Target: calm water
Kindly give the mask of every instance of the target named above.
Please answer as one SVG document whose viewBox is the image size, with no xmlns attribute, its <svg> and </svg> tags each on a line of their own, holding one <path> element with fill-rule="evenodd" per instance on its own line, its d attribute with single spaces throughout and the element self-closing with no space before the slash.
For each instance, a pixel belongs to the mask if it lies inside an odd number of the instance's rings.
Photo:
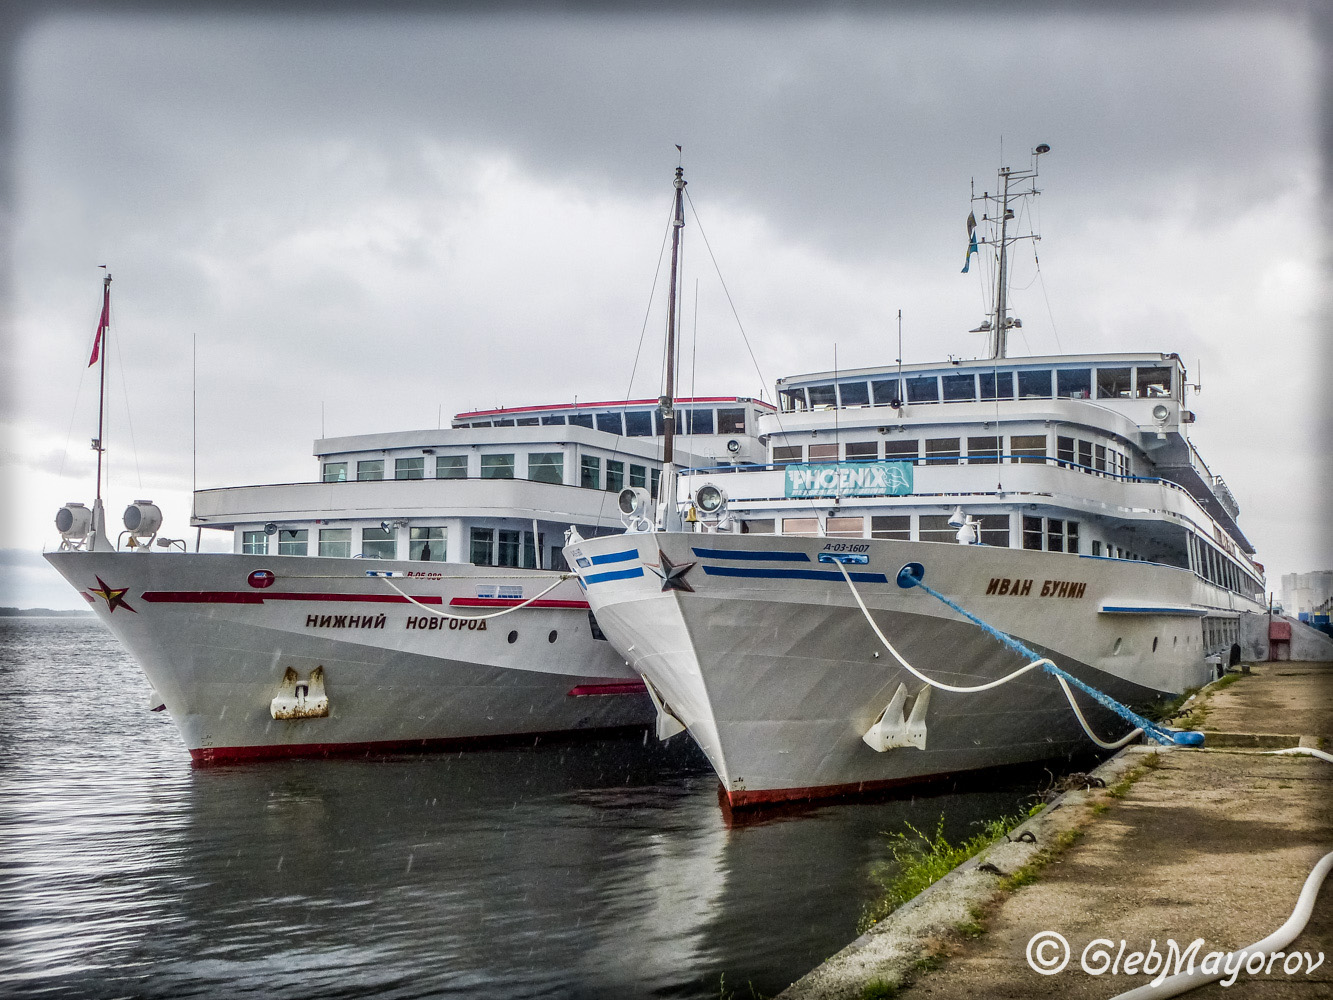
<svg viewBox="0 0 1333 1000">
<path fill-rule="evenodd" d="M 948 818 L 947 829 L 964 834 L 973 820 L 1015 810 L 1045 775 L 1029 772 L 972 787 L 880 802 L 826 806 L 730 828 L 718 804 L 716 778 L 685 736 L 663 746 L 640 738 L 382 759 L 291 761 L 196 769 L 166 715 L 147 711 L 147 684 L 112 636 L 90 619 L 0 619 L 0 995 L 119 997 L 691 997 L 718 997 L 720 982 L 773 994 L 849 942 L 871 889 L 868 868 L 884 855 L 885 832 Z"/>
</svg>

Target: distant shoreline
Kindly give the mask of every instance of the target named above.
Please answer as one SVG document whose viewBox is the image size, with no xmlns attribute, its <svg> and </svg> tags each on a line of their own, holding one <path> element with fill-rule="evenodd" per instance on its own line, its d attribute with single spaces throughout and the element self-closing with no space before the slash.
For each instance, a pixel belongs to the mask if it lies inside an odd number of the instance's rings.
<svg viewBox="0 0 1333 1000">
<path fill-rule="evenodd" d="M 45 608 L 33 608 L 25 609 L 13 607 L 0 607 L 0 617 L 87 617 L 93 613 L 87 609 L 56 610 Z"/>
</svg>

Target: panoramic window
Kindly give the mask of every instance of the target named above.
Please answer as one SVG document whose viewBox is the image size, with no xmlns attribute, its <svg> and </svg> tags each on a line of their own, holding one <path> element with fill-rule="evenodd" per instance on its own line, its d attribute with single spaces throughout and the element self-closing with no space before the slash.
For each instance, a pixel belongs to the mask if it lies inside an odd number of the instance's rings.
<svg viewBox="0 0 1333 1000">
<path fill-rule="evenodd" d="M 907 378 L 906 382 L 908 402 L 939 402 L 938 380 L 933 376 Z"/>
<path fill-rule="evenodd" d="M 878 442 L 874 441 L 866 442 L 848 442 L 845 446 L 845 453 L 847 460 L 872 461 L 878 459 Z"/>
<path fill-rule="evenodd" d="M 437 479 L 444 479 L 467 478 L 467 455 L 437 455 L 435 463 L 435 474 Z"/>
<path fill-rule="evenodd" d="M 638 437 L 644 437 L 653 436 L 652 412 L 647 410 L 627 411 L 624 416 L 627 436 Z"/>
<path fill-rule="evenodd" d="M 566 415 L 561 414 L 557 415 L 547 415 L 541 417 L 541 425 L 564 425 L 566 422 Z"/>
<path fill-rule="evenodd" d="M 1017 371 L 1018 393 L 1019 398 L 1050 398 L 1052 394 L 1051 387 L 1051 372 L 1047 370 Z"/>
<path fill-rule="evenodd" d="M 395 458 L 395 479 L 424 479 L 424 467 L 425 461 L 424 457 Z"/>
<path fill-rule="evenodd" d="M 928 465 L 945 464 L 957 464 L 960 457 L 960 438 L 945 438 L 943 439 L 925 439 L 925 454 Z"/>
<path fill-rule="evenodd" d="M 835 385 L 831 384 L 808 386 L 809 399 L 812 410 L 826 406 L 835 406 L 837 402 Z"/>
<path fill-rule="evenodd" d="M 580 485 L 585 488 L 600 489 L 601 485 L 601 461 L 599 457 L 584 454 L 581 458 L 580 471 Z"/>
<path fill-rule="evenodd" d="M 373 527 L 362 528 L 362 558 L 387 559 L 396 559 L 396 532 L 393 528 Z"/>
<path fill-rule="evenodd" d="M 445 561 L 447 550 L 446 528 L 442 527 L 412 527 L 410 531 L 409 544 L 409 559 L 413 561 Z"/>
<path fill-rule="evenodd" d="M 952 374 L 942 376 L 943 397 L 945 401 L 973 401 L 977 399 L 975 374 L 971 373 L 965 374 Z"/>
<path fill-rule="evenodd" d="M 1002 371 L 1000 372 L 983 372 L 979 374 L 980 399 L 984 400 L 1014 399 L 1014 376 L 1012 371 Z"/>
<path fill-rule="evenodd" d="M 1103 368 L 1097 370 L 1097 398 L 1129 398 L 1131 391 L 1131 369 L 1127 368 Z"/>
<path fill-rule="evenodd" d="M 797 389 L 785 389 L 780 391 L 779 396 L 782 412 L 796 412 L 808 410 L 808 406 L 804 388 Z"/>
<path fill-rule="evenodd" d="M 1062 398 L 1072 398 L 1085 399 L 1091 396 L 1091 369 L 1072 369 L 1070 370 L 1056 370 L 1056 396 Z"/>
<path fill-rule="evenodd" d="M 532 481 L 559 484 L 563 484 L 563 453 L 559 452 L 545 453 L 533 453 L 527 455 L 527 478 Z"/>
<path fill-rule="evenodd" d="M 869 405 L 868 383 L 864 381 L 839 383 L 840 404 L 845 407 Z"/>
<path fill-rule="evenodd" d="M 319 529 L 319 555 L 323 557 L 346 558 L 351 557 L 351 528 L 346 528 Z"/>
<path fill-rule="evenodd" d="M 713 433 L 713 412 L 711 408 L 705 409 L 687 409 L 688 428 L 687 433 L 704 435 Z"/>
<path fill-rule="evenodd" d="M 530 417 L 517 417 L 515 421 L 516 426 L 536 426 L 540 424 L 539 418 L 535 416 Z"/>
<path fill-rule="evenodd" d="M 592 414 L 584 414 L 576 413 L 568 416 L 568 423 L 572 425 L 580 426 L 593 429 L 593 418 Z"/>
<path fill-rule="evenodd" d="M 342 462 L 325 463 L 323 466 L 323 482 L 342 482 L 347 480 L 348 468 L 348 462 Z"/>
<path fill-rule="evenodd" d="M 369 481 L 382 480 L 384 471 L 384 459 L 366 460 L 357 462 L 357 481 Z"/>
<path fill-rule="evenodd" d="M 1141 398 L 1163 398 L 1171 396 L 1171 388 L 1172 368 L 1168 366 L 1155 367 L 1139 367 L 1136 371 L 1136 397 Z"/>
<path fill-rule="evenodd" d="M 1045 455 L 1047 440 L 1045 435 L 1013 435 L 1010 439 L 1010 453 L 1014 462 L 1025 464 L 1042 464 L 1045 460 Z"/>
<path fill-rule="evenodd" d="M 741 434 L 745 433 L 746 422 L 745 418 L 746 412 L 744 408 L 718 408 L 717 413 L 717 433 L 722 434 Z"/>
<path fill-rule="evenodd" d="M 871 516 L 871 538 L 887 539 L 910 540 L 911 532 L 909 515 Z"/>
<path fill-rule="evenodd" d="M 493 426 L 498 427 L 511 427 L 515 426 L 515 422 L 513 418 L 494 419 Z"/>
<path fill-rule="evenodd" d="M 267 535 L 262 529 L 255 531 L 244 531 L 242 535 L 242 553 L 249 555 L 266 555 L 268 548 Z"/>
<path fill-rule="evenodd" d="M 280 529 L 278 533 L 278 555 L 307 555 L 308 547 L 308 529 Z"/>
<path fill-rule="evenodd" d="M 967 442 L 967 464 L 971 465 L 988 464 L 998 464 L 1000 451 L 1000 438 L 996 436 L 986 436 L 982 437 L 968 437 Z"/>
<path fill-rule="evenodd" d="M 874 405 L 889 405 L 896 400 L 902 401 L 898 379 L 889 380 L 876 380 L 871 383 Z"/>
<path fill-rule="evenodd" d="M 482 479 L 513 479 L 515 468 L 514 454 L 485 454 L 480 457 L 480 471 Z"/>
<path fill-rule="evenodd" d="M 618 435 L 622 435 L 622 414 L 618 411 L 612 412 L 596 412 L 595 417 L 596 430 L 602 431 Z"/>
</svg>

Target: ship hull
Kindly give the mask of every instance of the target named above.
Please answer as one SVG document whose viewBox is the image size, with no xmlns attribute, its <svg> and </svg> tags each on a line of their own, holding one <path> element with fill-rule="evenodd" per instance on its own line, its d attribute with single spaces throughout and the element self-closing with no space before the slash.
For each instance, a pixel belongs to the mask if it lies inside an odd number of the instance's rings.
<svg viewBox="0 0 1333 1000">
<path fill-rule="evenodd" d="M 1027 661 L 922 589 L 897 585 L 898 570 L 910 562 L 925 566 L 925 582 L 1090 685 L 1129 705 L 1151 703 L 1209 681 L 1213 670 L 1204 660 L 1199 619 L 1209 612 L 1198 601 L 1193 574 L 1167 566 L 1000 548 L 873 540 L 846 542 L 776 536 L 658 533 L 581 542 L 566 551 L 579 565 L 590 603 L 605 633 L 658 693 L 668 710 L 687 727 L 713 763 L 732 806 L 845 794 L 974 769 L 1045 759 L 1093 749 L 1054 679 L 1039 668 L 991 691 L 969 694 L 930 691 L 924 747 L 900 746 L 878 753 L 861 739 L 903 684 L 910 703 L 926 686 L 902 668 L 873 632 L 837 566 L 818 557 L 855 555 L 859 561 L 847 569 L 885 637 L 918 671 L 954 686 L 974 686 L 1004 676 Z M 1078 698 L 1084 714 L 1103 740 L 1115 740 L 1132 727 L 1085 695 Z M 668 585 L 662 567 L 686 568 Z"/>
<path fill-rule="evenodd" d="M 573 581 L 566 581 L 532 605 L 482 621 L 550 587 L 554 576 L 461 565 L 378 562 L 373 569 L 418 574 L 392 580 L 415 604 L 379 577 L 368 577 L 366 560 L 231 555 L 61 552 L 48 554 L 47 559 L 76 588 L 137 661 L 197 762 L 276 757 L 427 749 L 549 733 L 611 729 L 648 724 L 654 712 L 640 682 L 606 640 L 596 638 L 586 604 Z M 309 685 L 318 668 L 328 713 L 275 719 L 274 699 L 292 693 L 291 677 Z"/>
</svg>

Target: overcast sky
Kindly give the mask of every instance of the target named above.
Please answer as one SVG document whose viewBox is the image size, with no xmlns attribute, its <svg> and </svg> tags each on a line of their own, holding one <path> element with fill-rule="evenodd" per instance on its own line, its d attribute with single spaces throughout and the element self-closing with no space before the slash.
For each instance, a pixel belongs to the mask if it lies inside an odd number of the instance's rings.
<svg viewBox="0 0 1333 1000">
<path fill-rule="evenodd" d="M 907 363 L 984 354 L 985 269 L 961 275 L 970 185 L 992 190 L 999 163 L 1025 166 L 1032 146 L 1046 141 L 1037 211 L 1040 265 L 1020 249 L 1012 303 L 1025 324 L 1010 353 L 1176 351 L 1202 381 L 1194 440 L 1214 471 L 1226 477 L 1274 590 L 1282 573 L 1333 567 L 1325 484 L 1329 431 L 1321 140 L 1325 69 L 1316 20 L 1298 6 L 1217 13 L 1069 15 L 1028 7 L 885 14 L 792 9 L 780 16 L 484 15 L 291 17 L 63 14 L 31 20 L 10 51 L 10 391 L 3 396 L 5 508 L 0 524 L 0 604 L 74 607 L 74 595 L 35 555 L 59 542 L 51 521 L 61 502 L 92 499 L 96 376 L 85 366 L 100 305 L 101 263 L 113 271 L 109 513 L 141 497 L 164 507 L 167 535 L 190 535 L 192 344 L 198 348 L 198 486 L 315 479 L 315 437 L 429 427 L 467 408 L 624 397 L 653 287 L 680 143 L 691 197 L 763 373 L 755 372 L 693 217 L 686 235 L 686 334 L 693 336 L 697 280 L 697 392 L 770 396 L 775 377 L 833 367 L 892 362 L 901 308 Z M 633 395 L 658 394 L 661 316 L 655 307 Z"/>
</svg>

